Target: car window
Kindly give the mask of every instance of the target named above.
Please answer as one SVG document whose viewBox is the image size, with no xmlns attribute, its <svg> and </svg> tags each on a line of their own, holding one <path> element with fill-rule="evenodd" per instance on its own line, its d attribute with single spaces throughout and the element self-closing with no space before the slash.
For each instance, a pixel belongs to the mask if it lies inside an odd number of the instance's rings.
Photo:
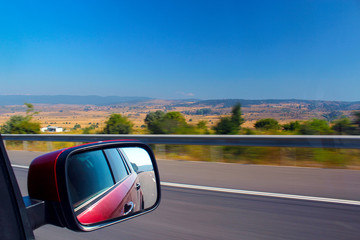
<svg viewBox="0 0 360 240">
<path fill-rule="evenodd" d="M 118 182 L 122 180 L 129 175 L 128 171 L 124 164 L 124 163 L 117 149 L 115 148 L 111 149 L 108 149 L 104 150 L 105 153 L 108 159 L 110 165 L 112 169 L 113 174 L 116 182 Z"/>
<path fill-rule="evenodd" d="M 72 155 L 69 160 L 67 169 L 69 190 L 71 199 L 74 205 L 78 205 L 84 201 L 102 192 L 115 184 L 108 164 L 105 157 L 103 151 L 99 150 L 98 151 L 94 151 Z"/>
</svg>

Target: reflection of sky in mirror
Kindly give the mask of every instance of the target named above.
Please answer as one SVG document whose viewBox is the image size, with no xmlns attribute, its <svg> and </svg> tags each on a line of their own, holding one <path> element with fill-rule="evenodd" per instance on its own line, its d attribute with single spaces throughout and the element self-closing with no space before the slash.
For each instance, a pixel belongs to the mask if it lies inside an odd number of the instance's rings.
<svg viewBox="0 0 360 240">
<path fill-rule="evenodd" d="M 146 150 L 136 147 L 130 147 L 126 148 L 122 148 L 122 149 L 125 153 L 130 161 L 138 166 L 147 165 L 152 165 L 152 163 L 149 155 Z"/>
</svg>

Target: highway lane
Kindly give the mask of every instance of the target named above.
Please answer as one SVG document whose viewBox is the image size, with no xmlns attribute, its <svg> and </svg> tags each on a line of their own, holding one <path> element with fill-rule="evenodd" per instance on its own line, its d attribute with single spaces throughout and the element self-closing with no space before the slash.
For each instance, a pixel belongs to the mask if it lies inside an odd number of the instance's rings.
<svg viewBox="0 0 360 240">
<path fill-rule="evenodd" d="M 162 187 L 163 197 L 159 208 L 153 212 L 138 218 L 116 225 L 90 233 L 78 233 L 48 225 L 35 230 L 36 239 L 100 239 L 104 240 L 111 239 L 243 239 L 247 240 L 260 239 L 360 239 L 360 207 L 341 204 L 322 203 L 318 202 L 254 196 L 167 187 Z M 27 169 L 13 167 L 23 195 L 27 194 L 26 187 Z"/>
<path fill-rule="evenodd" d="M 310 196 L 352 200 L 356 200 L 360 201 L 360 171 L 341 169 L 332 169 L 312 168 L 290 167 L 269 166 L 238 164 L 230 164 L 210 162 L 200 162 L 157 160 L 162 181 L 167 182 L 191 184 L 245 190 L 269 192 Z M 9 158 L 13 164 L 25 165 L 29 165 L 32 159 L 41 154 L 37 152 L 9 151 Z"/>
<path fill-rule="evenodd" d="M 299 240 L 320 239 L 337 240 L 341 239 L 356 240 L 360 238 L 359 208 L 313 203 L 304 203 L 300 201 L 288 201 L 272 198 L 247 197 L 231 194 L 220 194 L 200 191 L 163 188 L 163 201 L 158 209 L 152 213 L 114 226 L 91 233 L 76 233 L 49 226 L 42 227 L 35 231 L 36 239 L 95 239 L 105 240 L 110 239 L 142 239 L 146 240 L 163 239 L 210 239 L 230 239 L 235 240 L 276 239 Z"/>
</svg>

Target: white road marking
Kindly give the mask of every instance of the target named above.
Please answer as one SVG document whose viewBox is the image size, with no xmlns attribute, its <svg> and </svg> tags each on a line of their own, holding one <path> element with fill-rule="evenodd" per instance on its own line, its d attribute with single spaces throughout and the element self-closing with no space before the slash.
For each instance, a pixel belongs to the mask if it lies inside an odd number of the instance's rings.
<svg viewBox="0 0 360 240">
<path fill-rule="evenodd" d="M 299 200 L 315 201 L 319 202 L 336 203 L 353 205 L 357 205 L 360 206 L 360 201 L 340 199 L 329 198 L 317 197 L 298 195 L 286 194 L 266 192 L 254 191 L 242 190 L 225 188 L 205 186 L 195 185 L 176 183 L 165 182 L 161 182 L 161 186 L 165 186 L 183 188 L 212 191 L 219 192 L 231 193 L 251 195 L 260 196 L 270 197 L 283 198 Z"/>
<path fill-rule="evenodd" d="M 332 198 L 316 197 L 300 195 L 286 194 L 266 192 L 244 190 L 214 187 L 197 185 L 177 183 L 165 182 L 161 182 L 161 185 L 164 186 L 193 189 L 219 192 L 230 193 L 243 194 L 247 195 L 260 196 L 271 197 L 291 199 L 300 200 L 315 201 L 319 202 L 334 203 L 354 205 L 360 206 L 360 201 L 352 200 L 338 199 Z M 12 167 L 16 167 L 26 169 L 30 167 L 26 166 L 12 164 Z"/>
</svg>

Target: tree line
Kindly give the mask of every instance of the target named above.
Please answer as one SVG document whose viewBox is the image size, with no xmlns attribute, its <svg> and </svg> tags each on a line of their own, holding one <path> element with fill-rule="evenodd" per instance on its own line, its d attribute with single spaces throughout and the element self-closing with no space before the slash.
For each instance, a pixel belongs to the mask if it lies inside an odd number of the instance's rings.
<svg viewBox="0 0 360 240">
<path fill-rule="evenodd" d="M 248 128 L 242 128 L 242 125 L 245 121 L 242 115 L 240 102 L 232 107 L 231 115 L 220 118 L 220 121 L 211 129 L 214 134 L 229 134 L 233 135 L 240 134 L 255 134 L 259 133 L 264 134 L 289 134 L 312 135 L 329 135 L 333 134 L 346 135 L 360 135 L 360 112 L 353 112 L 353 121 L 347 117 L 336 114 L 339 118 L 335 118 L 335 113 L 323 114 L 325 119 L 313 119 L 306 121 L 294 121 L 284 124 L 280 124 L 276 119 L 270 118 L 261 119 L 255 122 L 254 126 L 255 130 Z M 207 128 L 207 121 L 201 121 L 194 125 L 187 123 L 184 116 L 179 112 L 171 112 L 155 111 L 147 114 L 144 121 L 149 133 L 154 134 L 209 134 L 212 132 Z M 119 114 L 112 114 L 106 123 L 106 127 L 103 133 L 113 134 L 118 133 L 126 134 L 132 132 L 131 123 L 125 116 L 120 118 Z M 118 125 L 124 131 L 111 130 L 108 126 Z M 113 121 L 116 117 L 120 120 L 116 123 Z"/>
<path fill-rule="evenodd" d="M 352 120 L 347 117 L 343 116 L 330 122 L 326 120 L 322 119 L 313 119 L 306 121 L 292 121 L 288 123 L 282 125 L 276 120 L 271 118 L 263 119 L 258 120 L 254 125 L 255 129 L 262 131 L 281 131 L 287 133 L 297 134 L 304 135 L 329 135 L 333 134 L 340 135 L 360 135 L 360 112 L 353 112 L 354 119 Z"/>
<path fill-rule="evenodd" d="M 342 116 L 337 112 L 322 115 L 326 119 L 313 119 L 306 121 L 294 121 L 284 124 L 280 124 L 276 119 L 270 118 L 261 119 L 255 122 L 254 129 L 246 128 L 242 128 L 242 125 L 245 121 L 242 115 L 241 107 L 240 103 L 236 103 L 232 108 L 230 116 L 221 117 L 218 123 L 209 129 L 206 121 L 200 121 L 196 124 L 189 124 L 181 113 L 173 111 L 171 112 L 157 111 L 148 113 L 145 118 L 143 127 L 145 127 L 150 134 L 209 134 L 213 133 L 218 134 L 290 134 L 313 135 L 327 135 L 331 134 L 350 135 L 360 135 L 360 112 L 353 112 L 353 119 Z M 33 116 L 38 113 L 34 111 L 34 106 L 29 103 L 24 103 L 27 108 L 25 116 L 17 115 L 12 116 L 0 129 L 1 133 L 20 134 L 32 134 L 40 133 L 40 123 L 33 120 Z M 115 113 L 110 115 L 105 123 L 104 129 L 95 133 L 114 134 L 128 134 L 133 133 L 134 124 L 125 116 Z M 87 134 L 99 127 L 97 125 L 83 129 L 83 133 Z"/>
<path fill-rule="evenodd" d="M 26 110 L 26 116 L 18 115 L 11 116 L 9 120 L 0 128 L 0 132 L 4 134 L 36 134 L 40 133 L 40 123 L 35 121 L 33 121 L 33 116 L 39 112 L 35 112 L 34 107 L 32 104 L 28 103 L 24 103 L 27 109 Z"/>
</svg>

